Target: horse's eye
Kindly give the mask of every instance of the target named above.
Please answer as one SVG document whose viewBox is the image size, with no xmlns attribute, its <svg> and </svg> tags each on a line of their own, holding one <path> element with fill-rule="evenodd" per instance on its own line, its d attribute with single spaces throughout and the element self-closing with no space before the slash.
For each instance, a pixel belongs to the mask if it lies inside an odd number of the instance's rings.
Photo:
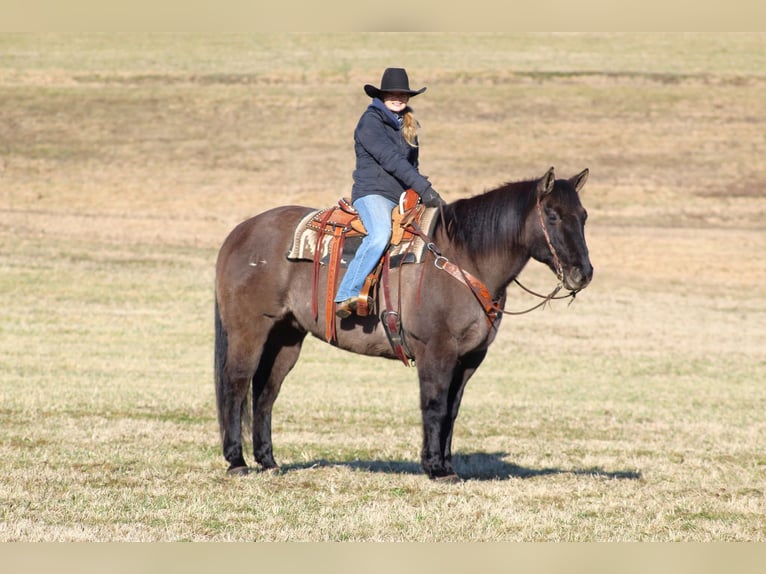
<svg viewBox="0 0 766 574">
<path fill-rule="evenodd" d="M 560 219 L 559 214 L 553 211 L 549 211 L 547 212 L 548 222 L 552 224 L 556 224 L 560 222 Z"/>
</svg>

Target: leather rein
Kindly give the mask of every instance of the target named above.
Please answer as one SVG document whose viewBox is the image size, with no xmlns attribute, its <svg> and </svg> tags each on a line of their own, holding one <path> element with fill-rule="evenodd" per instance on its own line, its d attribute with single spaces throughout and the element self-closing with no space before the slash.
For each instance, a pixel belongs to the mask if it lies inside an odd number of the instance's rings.
<svg viewBox="0 0 766 574">
<path fill-rule="evenodd" d="M 564 275 L 562 266 L 556 250 L 552 243 L 544 218 L 539 196 L 536 203 L 538 216 L 545 239 L 553 257 L 555 271 L 559 284 L 547 295 L 542 295 L 526 287 L 514 277 L 513 281 L 526 292 L 544 300 L 528 309 L 521 311 L 506 311 L 502 306 L 505 299 L 505 293 L 498 299 L 493 299 L 489 291 L 482 281 L 466 271 L 459 265 L 450 261 L 447 257 L 443 256 L 433 241 L 414 222 L 409 225 L 415 234 L 419 236 L 425 243 L 428 250 L 434 257 L 434 266 L 438 269 L 446 272 L 469 288 L 484 310 L 490 327 L 495 327 L 495 322 L 502 314 L 509 315 L 523 315 L 539 308 L 554 300 L 571 298 L 573 302 L 578 290 L 572 290 L 566 295 L 557 296 L 558 292 L 563 288 Z M 441 221 L 444 222 L 443 206 L 439 205 Z"/>
</svg>

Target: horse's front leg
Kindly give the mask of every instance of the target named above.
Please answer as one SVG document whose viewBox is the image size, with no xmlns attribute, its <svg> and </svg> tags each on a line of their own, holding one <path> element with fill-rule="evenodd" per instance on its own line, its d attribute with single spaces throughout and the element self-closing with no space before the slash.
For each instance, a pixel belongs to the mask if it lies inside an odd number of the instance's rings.
<svg viewBox="0 0 766 574">
<path fill-rule="evenodd" d="M 458 479 L 450 460 L 452 429 L 454 418 L 452 412 L 451 391 L 457 359 L 447 360 L 443 357 L 427 357 L 417 361 L 420 386 L 420 401 L 423 429 L 423 441 L 421 455 L 421 465 L 430 479 Z"/>
<path fill-rule="evenodd" d="M 464 390 L 468 381 L 476 371 L 485 358 L 487 353 L 487 349 L 476 351 L 461 357 L 453 373 L 453 378 L 449 392 L 448 400 L 450 417 L 449 428 L 449 434 L 446 440 L 444 450 L 445 461 L 451 463 L 452 456 L 451 449 L 454 426 L 459 410 Z"/>
</svg>

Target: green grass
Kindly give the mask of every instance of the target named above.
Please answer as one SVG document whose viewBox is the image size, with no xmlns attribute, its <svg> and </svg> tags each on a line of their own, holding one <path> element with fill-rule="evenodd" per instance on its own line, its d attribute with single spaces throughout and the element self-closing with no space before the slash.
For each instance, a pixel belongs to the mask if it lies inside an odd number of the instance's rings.
<svg viewBox="0 0 766 574">
<path fill-rule="evenodd" d="M 424 35 L 389 37 L 349 34 L 266 36 L 0 36 L 0 458 L 0 540 L 471 541 L 764 541 L 766 410 L 766 291 L 763 184 L 763 35 Z M 552 164 L 566 177 L 588 166 L 592 173 L 582 198 L 590 213 L 587 234 L 597 275 L 575 302 L 504 320 L 497 341 L 466 391 L 455 433 L 456 468 L 468 480 L 458 485 L 433 484 L 419 470 L 420 418 L 416 372 L 395 362 L 350 355 L 310 338 L 274 409 L 274 447 L 284 472 L 228 479 L 219 446 L 212 377 L 214 260 L 218 246 L 233 225 L 249 215 L 282 203 L 329 204 L 348 188 L 352 166 L 350 135 L 363 104 L 361 84 L 379 80 L 381 64 L 405 57 L 414 83 L 430 86 L 416 107 L 423 124 L 423 168 L 449 200 L 507 181 L 540 175 Z M 549 291 L 555 278 L 533 264 L 522 277 L 535 289 Z M 523 310 L 531 302 L 513 287 L 508 306 Z"/>
</svg>

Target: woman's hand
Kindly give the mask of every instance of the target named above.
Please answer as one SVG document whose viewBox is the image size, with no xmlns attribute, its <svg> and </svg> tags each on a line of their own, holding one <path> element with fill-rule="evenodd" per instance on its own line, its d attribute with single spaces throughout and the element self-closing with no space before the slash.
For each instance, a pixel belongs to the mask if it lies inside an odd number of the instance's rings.
<svg viewBox="0 0 766 574">
<path fill-rule="evenodd" d="M 446 203 L 441 197 L 432 187 L 428 187 L 424 192 L 420 194 L 421 202 L 427 207 L 437 207 Z"/>
</svg>

